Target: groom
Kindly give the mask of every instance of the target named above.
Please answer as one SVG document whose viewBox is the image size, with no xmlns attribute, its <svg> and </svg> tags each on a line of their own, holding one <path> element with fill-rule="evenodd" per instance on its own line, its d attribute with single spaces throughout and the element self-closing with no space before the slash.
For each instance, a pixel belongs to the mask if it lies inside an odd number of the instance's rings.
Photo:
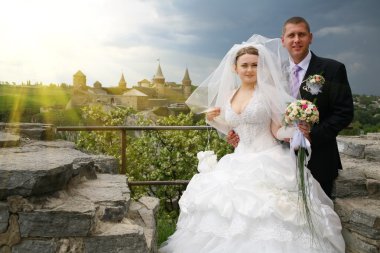
<svg viewBox="0 0 380 253">
<path fill-rule="evenodd" d="M 290 88 L 295 98 L 300 98 L 315 102 L 319 110 L 320 116 L 320 122 L 311 128 L 307 125 L 298 126 L 305 136 L 311 142 L 312 154 L 308 166 L 313 176 L 320 184 L 325 193 L 331 198 L 332 190 L 335 178 L 338 176 L 338 170 L 342 168 L 336 140 L 338 133 L 348 125 L 353 120 L 353 103 L 351 91 L 348 81 L 345 66 L 340 62 L 330 59 L 319 57 L 309 50 L 309 46 L 312 42 L 313 37 L 308 23 L 303 17 L 292 17 L 284 23 L 281 39 L 283 45 L 289 52 L 289 60 L 290 68 L 294 70 L 290 75 L 294 74 L 293 80 Z M 320 89 L 318 94 L 312 94 L 308 88 L 305 80 L 310 76 L 316 74 L 321 75 L 325 80 L 324 84 L 320 85 Z M 238 136 L 231 131 L 227 137 L 227 140 L 231 145 L 236 146 L 238 141 Z"/>
</svg>

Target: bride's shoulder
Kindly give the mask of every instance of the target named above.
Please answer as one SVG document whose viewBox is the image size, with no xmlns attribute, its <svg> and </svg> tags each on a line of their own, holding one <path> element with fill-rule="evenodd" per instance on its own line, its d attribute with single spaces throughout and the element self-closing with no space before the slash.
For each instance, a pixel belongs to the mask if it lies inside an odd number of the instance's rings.
<svg viewBox="0 0 380 253">
<path fill-rule="evenodd" d="M 234 97 L 238 90 L 238 87 L 237 89 L 233 89 L 230 93 L 228 97 L 228 102 L 231 102 L 232 98 Z"/>
<path fill-rule="evenodd" d="M 233 89 L 230 94 L 230 98 L 231 98 L 235 95 L 238 90 L 238 88 L 234 89 Z"/>
</svg>

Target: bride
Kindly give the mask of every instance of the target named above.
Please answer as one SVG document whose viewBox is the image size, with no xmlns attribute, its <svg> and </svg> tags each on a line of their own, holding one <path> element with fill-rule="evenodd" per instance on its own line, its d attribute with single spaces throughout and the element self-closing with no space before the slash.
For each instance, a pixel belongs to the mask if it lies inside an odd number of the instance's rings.
<svg viewBox="0 0 380 253">
<path fill-rule="evenodd" d="M 296 162 L 290 151 L 279 144 L 278 139 L 285 138 L 288 130 L 280 125 L 287 103 L 295 99 L 288 95 L 286 69 L 287 53 L 282 47 L 279 39 L 268 39 L 256 34 L 246 42 L 232 47 L 215 71 L 196 89 L 186 102 L 195 113 L 206 112 L 209 123 L 224 134 L 232 129 L 240 136 L 240 141 L 234 152 L 221 158 L 213 169 L 194 175 L 179 202 L 181 210 L 176 231 L 160 249 L 162 253 L 244 253 L 254 252 L 261 253 L 278 253 L 282 252 L 295 253 L 345 253 L 345 246 L 341 231 L 341 224 L 339 218 L 333 209 L 333 203 L 325 194 L 318 183 L 308 173 L 308 181 L 310 205 L 313 228 L 309 227 L 303 212 L 301 200 L 299 196 L 296 173 Z"/>
</svg>

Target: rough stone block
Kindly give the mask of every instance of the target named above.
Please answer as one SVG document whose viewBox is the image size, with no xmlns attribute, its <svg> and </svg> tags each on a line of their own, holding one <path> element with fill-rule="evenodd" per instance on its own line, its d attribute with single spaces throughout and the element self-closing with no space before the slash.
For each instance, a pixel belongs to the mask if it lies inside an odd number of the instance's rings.
<svg viewBox="0 0 380 253">
<path fill-rule="evenodd" d="M 85 177 L 90 180 L 93 180 L 97 178 L 97 177 L 93 161 L 85 162 L 78 162 L 78 163 L 74 161 L 73 166 L 73 176 L 79 175 L 81 177 Z"/>
<path fill-rule="evenodd" d="M 361 235 L 370 239 L 376 240 L 380 240 L 380 200 L 375 199 L 361 198 L 348 198 L 344 199 L 335 199 L 335 210 L 340 217 L 344 227 L 349 229 Z"/>
<path fill-rule="evenodd" d="M 378 162 L 372 162 L 368 164 L 358 164 L 358 168 L 362 170 L 366 177 L 369 178 L 374 179 L 380 181 L 380 163 Z"/>
<path fill-rule="evenodd" d="M 30 212 L 34 209 L 33 205 L 26 199 L 21 196 L 15 195 L 7 198 L 7 202 L 9 207 L 9 211 L 14 214 L 16 214 L 23 211 Z"/>
<path fill-rule="evenodd" d="M 64 188 L 67 184 L 72 174 L 72 167 L 70 163 L 65 165 L 58 165 L 58 167 L 47 170 L 41 171 L 30 170 L 26 171 L 9 170 L 3 171 L 0 170 L 0 200 L 4 200 L 7 196 L 18 195 L 25 196 L 38 195 L 42 194 L 56 191 Z"/>
<path fill-rule="evenodd" d="M 367 179 L 367 190 L 369 194 L 372 198 L 376 198 L 380 199 L 380 182 L 379 180 L 371 179 Z"/>
<path fill-rule="evenodd" d="M 109 221 L 118 222 L 122 220 L 125 216 L 127 208 L 126 207 L 125 202 L 124 204 L 120 203 L 120 205 L 116 206 L 111 206 L 102 204 L 99 208 L 98 216 L 100 220 L 105 221 Z"/>
<path fill-rule="evenodd" d="M 55 131 L 54 126 L 50 124 L 32 123 L 3 123 L 2 127 L 4 130 L 19 134 L 27 137 L 31 139 L 40 140 L 53 140 L 55 135 Z"/>
<path fill-rule="evenodd" d="M 360 171 L 354 170 L 343 170 L 339 172 L 339 176 L 338 177 L 335 181 L 335 187 L 333 195 L 336 197 L 340 198 L 353 197 L 362 196 L 366 196 L 368 195 L 367 186 L 367 181 L 364 175 Z"/>
<path fill-rule="evenodd" d="M 100 234 L 93 236 L 84 238 L 85 250 L 84 252 L 89 253 L 105 253 L 103 252 L 112 253 L 145 253 L 149 252 L 149 251 L 143 229 L 142 227 L 136 225 L 124 224 L 116 224 Z"/>
<path fill-rule="evenodd" d="M 365 137 L 366 139 L 373 140 L 380 140 L 380 133 L 367 133 Z"/>
<path fill-rule="evenodd" d="M 377 240 L 380 240 L 380 214 L 375 214 L 369 213 L 363 210 L 354 210 L 351 215 L 350 222 L 349 221 L 350 226 L 348 226 L 352 229 L 369 238 Z"/>
<path fill-rule="evenodd" d="M 30 142 L 25 144 L 24 147 L 26 148 L 30 148 L 35 147 L 41 149 L 48 148 L 52 148 L 59 149 L 63 152 L 68 149 L 70 150 L 74 150 L 77 148 L 76 147 L 75 143 L 68 141 L 63 140 L 47 141 L 34 140 Z M 76 152 L 83 154 L 79 157 L 87 157 L 89 156 L 79 151 Z"/>
<path fill-rule="evenodd" d="M 90 232 L 92 228 L 92 223 L 94 215 L 93 213 L 86 213 L 74 211 L 69 213 L 67 210 L 58 211 L 44 210 L 35 210 L 34 212 L 28 213 L 24 212 L 19 214 L 20 233 L 22 237 L 60 237 L 83 236 L 87 236 Z"/>
<path fill-rule="evenodd" d="M 145 227 L 154 229 L 156 228 L 155 217 L 153 211 L 154 210 L 149 210 L 146 208 L 142 208 L 138 210 L 141 217 L 144 222 Z"/>
<path fill-rule="evenodd" d="M 380 145 L 370 145 L 366 147 L 365 152 L 365 156 L 366 160 L 371 161 L 375 161 L 380 162 Z"/>
<path fill-rule="evenodd" d="M 12 157 L 12 159 L 0 159 L 0 201 L 9 196 L 15 195 L 28 196 L 49 193 L 63 189 L 67 184 L 72 176 L 72 163 L 75 158 L 87 156 L 78 150 L 64 148 L 46 147 L 39 145 L 30 145 L 17 148 L 0 149 L 0 157 Z"/>
<path fill-rule="evenodd" d="M 0 148 L 11 147 L 19 146 L 20 142 L 20 136 L 9 133 L 4 132 L 0 131 Z"/>
<path fill-rule="evenodd" d="M 339 152 L 346 155 L 357 158 L 364 158 L 364 155 L 365 145 L 352 142 L 353 141 L 342 138 L 338 138 L 337 140 L 338 148 Z"/>
<path fill-rule="evenodd" d="M 51 253 L 56 252 L 57 247 L 57 243 L 53 240 L 52 239 L 48 240 L 30 239 L 23 239 L 20 244 L 18 244 L 12 247 L 12 253 L 28 253 L 32 252 L 45 253 Z"/>
<path fill-rule="evenodd" d="M 141 197 L 138 202 L 134 201 L 131 203 L 128 214 L 128 218 L 132 220 L 137 224 L 143 227 L 150 229 L 155 229 L 156 227 L 156 222 L 155 217 L 158 209 L 159 203 L 159 199 L 152 197 Z"/>
<path fill-rule="evenodd" d="M 346 252 L 361 253 L 378 253 L 379 251 L 379 242 L 375 240 L 371 240 L 356 233 L 348 229 L 344 228 L 342 231 L 342 234 L 344 238 L 346 245 Z"/>
<path fill-rule="evenodd" d="M 119 170 L 119 161 L 115 157 L 103 155 L 91 155 L 88 157 L 84 157 L 75 159 L 74 163 L 90 162 L 88 161 L 90 161 L 94 163 L 95 167 L 97 173 L 108 174 L 118 174 Z"/>
<path fill-rule="evenodd" d="M 0 233 L 2 233 L 6 231 L 8 226 L 9 212 L 8 206 L 7 203 L 3 202 L 0 202 Z"/>
<path fill-rule="evenodd" d="M 153 210 L 154 214 L 155 213 L 158 211 L 159 205 L 159 199 L 154 197 L 142 196 L 138 201 L 146 206 L 149 210 Z"/>
<path fill-rule="evenodd" d="M 0 245 L 6 245 L 10 247 L 11 247 L 14 245 L 19 243 L 21 239 L 20 237 L 20 233 L 18 221 L 17 219 L 18 219 L 17 215 L 12 214 L 9 219 L 9 225 L 6 232 L 1 234 L 0 235 Z"/>
<path fill-rule="evenodd" d="M 91 180 L 83 182 L 77 185 L 70 190 L 70 194 L 83 197 L 91 201 L 97 205 L 100 210 L 98 211 L 99 219 L 105 221 L 120 221 L 125 217 L 128 210 L 131 199 L 130 198 L 130 192 L 126 184 L 125 176 L 121 175 L 98 174 L 98 180 Z"/>
<path fill-rule="evenodd" d="M 12 252 L 10 247 L 8 245 L 4 245 L 0 247 L 0 253 L 11 253 Z"/>
<path fill-rule="evenodd" d="M 53 252 L 60 253 L 83 253 L 84 251 L 84 245 L 83 238 L 79 237 L 71 237 L 73 238 L 68 238 L 60 239 L 58 242 L 58 250 Z"/>
<path fill-rule="evenodd" d="M 149 252 L 154 253 L 158 252 L 157 251 L 157 240 L 156 229 L 154 229 L 144 228 L 144 233 L 146 241 L 148 246 Z"/>
<path fill-rule="evenodd" d="M 91 156 L 94 162 L 98 173 L 114 174 L 118 174 L 119 172 L 119 160 L 112 156 L 101 155 L 97 155 L 95 156 Z"/>
<path fill-rule="evenodd" d="M 140 214 L 139 210 L 143 208 L 147 208 L 142 204 L 140 203 L 135 201 L 131 201 L 130 207 L 129 208 L 128 213 L 127 215 L 128 219 L 132 220 L 134 224 L 136 224 L 142 227 L 145 226 L 144 220 L 142 218 Z"/>
</svg>

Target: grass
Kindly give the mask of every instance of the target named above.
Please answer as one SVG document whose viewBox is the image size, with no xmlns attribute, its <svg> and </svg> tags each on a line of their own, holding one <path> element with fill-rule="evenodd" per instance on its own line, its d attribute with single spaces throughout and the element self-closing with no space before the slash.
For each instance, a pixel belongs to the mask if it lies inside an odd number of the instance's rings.
<svg viewBox="0 0 380 253">
<path fill-rule="evenodd" d="M 158 235 L 157 242 L 158 246 L 160 245 L 167 240 L 169 236 L 170 236 L 175 232 L 177 219 L 178 218 L 176 212 L 168 213 L 164 210 L 162 209 L 160 204 L 160 208 L 157 219 L 157 231 Z"/>
<path fill-rule="evenodd" d="M 165 215 L 161 215 L 161 217 L 159 213 L 157 220 L 157 243 L 158 247 L 160 245 L 168 239 L 174 232 L 176 228 L 177 219 L 174 219 Z"/>
<path fill-rule="evenodd" d="M 43 113 L 39 113 L 35 115 L 34 116 L 35 121 L 47 124 L 52 124 L 58 126 L 66 126 L 79 125 L 83 124 L 83 120 L 82 118 L 80 109 L 69 109 L 67 110 L 56 110 L 48 112 Z"/>
<path fill-rule="evenodd" d="M 32 115 L 39 113 L 41 107 L 51 107 L 56 106 L 64 108 L 70 99 L 71 95 L 71 89 L 67 89 L 58 87 L 37 86 L 14 86 L 0 85 L 0 121 L 9 122 L 30 122 Z"/>
</svg>

